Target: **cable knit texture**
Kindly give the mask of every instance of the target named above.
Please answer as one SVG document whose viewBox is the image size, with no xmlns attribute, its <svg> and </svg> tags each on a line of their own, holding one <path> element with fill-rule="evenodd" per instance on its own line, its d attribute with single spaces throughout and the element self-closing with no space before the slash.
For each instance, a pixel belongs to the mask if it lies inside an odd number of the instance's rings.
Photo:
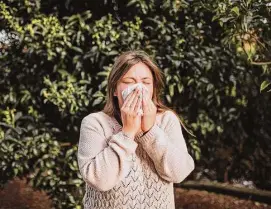
<svg viewBox="0 0 271 209">
<path fill-rule="evenodd" d="M 184 180 L 191 172 L 194 168 L 194 161 L 187 151 L 187 147 L 182 132 L 181 126 L 175 114 L 169 110 L 156 116 L 156 123 L 146 134 L 138 133 L 134 140 L 126 137 L 122 131 L 122 127 L 114 117 L 110 117 L 102 111 L 90 114 L 83 119 L 81 125 L 78 152 L 78 160 L 80 172 L 86 184 L 86 191 L 83 202 L 85 209 L 175 209 L 173 183 L 178 183 Z"/>
</svg>

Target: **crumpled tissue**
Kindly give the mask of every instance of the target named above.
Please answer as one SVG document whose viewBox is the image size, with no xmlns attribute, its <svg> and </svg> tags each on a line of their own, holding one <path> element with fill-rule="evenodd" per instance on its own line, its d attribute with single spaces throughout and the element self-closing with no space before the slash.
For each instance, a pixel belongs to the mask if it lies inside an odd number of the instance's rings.
<svg viewBox="0 0 271 209">
<path fill-rule="evenodd" d="M 124 101 L 130 93 L 132 93 L 133 90 L 138 87 L 140 90 L 140 95 L 142 99 L 143 97 L 143 89 L 145 89 L 148 93 L 148 90 L 146 86 L 144 84 L 140 83 L 136 83 L 136 84 L 129 85 L 127 88 L 122 91 L 122 96 Z M 139 108 L 138 114 L 142 116 L 143 114 L 143 112 L 142 105 L 140 109 Z"/>
</svg>

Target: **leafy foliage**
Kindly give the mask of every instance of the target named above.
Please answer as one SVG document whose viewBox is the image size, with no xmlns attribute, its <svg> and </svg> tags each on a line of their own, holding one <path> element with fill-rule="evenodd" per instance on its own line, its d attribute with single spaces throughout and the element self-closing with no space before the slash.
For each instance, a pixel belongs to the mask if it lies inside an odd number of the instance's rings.
<svg viewBox="0 0 271 209">
<path fill-rule="evenodd" d="M 28 1 L 8 0 L 0 3 L 0 25 L 3 29 L 0 33 L 0 68 L 0 139 L 1 185 L 16 176 L 26 176 L 35 187 L 46 190 L 53 200 L 56 208 L 81 208 L 81 202 L 84 191 L 84 185 L 77 168 L 76 153 L 80 124 L 83 117 L 89 113 L 101 109 L 105 101 L 107 78 L 115 58 L 121 51 L 129 49 L 143 49 L 153 56 L 166 76 L 166 88 L 163 94 L 165 102 L 179 113 L 187 125 L 197 138 L 186 135 L 191 152 L 198 161 L 198 167 L 214 171 L 213 180 L 226 181 L 243 177 L 254 181 L 257 186 L 270 189 L 271 185 L 270 173 L 271 169 L 270 96 L 270 18 L 270 4 L 266 1 L 232 1 L 228 0 L 218 1 L 201 0 L 193 1 L 147 1 L 143 0 L 99 1 L 75 1 L 71 0 L 60 3 L 56 1 Z"/>
</svg>

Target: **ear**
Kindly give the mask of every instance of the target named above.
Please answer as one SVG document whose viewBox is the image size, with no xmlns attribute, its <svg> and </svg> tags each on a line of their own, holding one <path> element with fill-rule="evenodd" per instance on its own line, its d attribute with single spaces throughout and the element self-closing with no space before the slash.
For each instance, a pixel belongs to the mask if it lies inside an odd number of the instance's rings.
<svg viewBox="0 0 271 209">
<path fill-rule="evenodd" d="M 117 96 L 116 90 L 115 89 L 113 96 Z"/>
</svg>

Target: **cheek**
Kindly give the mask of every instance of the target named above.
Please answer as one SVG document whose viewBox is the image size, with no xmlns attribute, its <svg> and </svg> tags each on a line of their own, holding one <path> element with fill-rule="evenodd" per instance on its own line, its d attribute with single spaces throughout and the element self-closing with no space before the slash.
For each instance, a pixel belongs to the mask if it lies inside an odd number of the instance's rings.
<svg viewBox="0 0 271 209">
<path fill-rule="evenodd" d="M 118 97 L 118 101 L 120 106 L 121 107 L 124 101 L 123 100 L 122 95 L 122 91 L 129 85 L 125 84 L 119 84 L 116 91 L 116 96 Z"/>
<path fill-rule="evenodd" d="M 117 96 L 120 97 L 121 97 L 122 91 L 128 87 L 128 84 L 120 84 L 117 89 Z"/>
<path fill-rule="evenodd" d="M 149 97 L 152 98 L 153 96 L 153 86 L 147 86 L 149 94 Z"/>
</svg>

